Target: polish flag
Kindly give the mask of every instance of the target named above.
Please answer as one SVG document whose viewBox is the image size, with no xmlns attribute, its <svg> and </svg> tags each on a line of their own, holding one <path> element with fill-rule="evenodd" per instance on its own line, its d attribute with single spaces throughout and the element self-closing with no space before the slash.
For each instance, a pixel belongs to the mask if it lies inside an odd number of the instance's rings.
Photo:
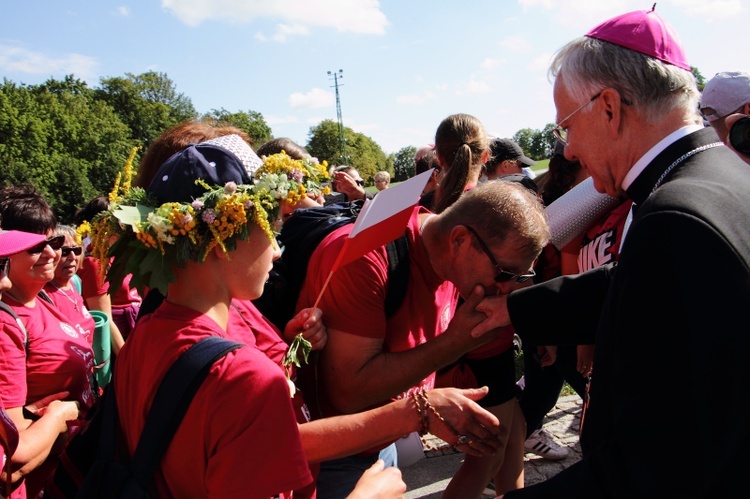
<svg viewBox="0 0 750 499">
<path fill-rule="evenodd" d="M 366 200 L 346 241 L 314 305 L 316 307 L 335 270 L 359 258 L 367 253 L 396 239 L 403 235 L 414 207 L 418 202 L 424 188 L 433 172 L 433 168 L 405 181 L 381 191 L 372 199 Z"/>
</svg>

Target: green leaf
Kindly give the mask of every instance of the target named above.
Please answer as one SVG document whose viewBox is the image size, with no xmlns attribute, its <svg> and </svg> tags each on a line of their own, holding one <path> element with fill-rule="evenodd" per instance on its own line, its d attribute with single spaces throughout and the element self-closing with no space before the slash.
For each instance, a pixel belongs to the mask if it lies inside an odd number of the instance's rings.
<svg viewBox="0 0 750 499">
<path fill-rule="evenodd" d="M 132 225 L 136 222 L 140 222 L 146 220 L 147 216 L 154 209 L 144 205 L 139 204 L 135 206 L 121 206 L 113 211 L 114 216 L 122 223 L 128 225 Z"/>
<path fill-rule="evenodd" d="M 293 364 L 297 367 L 301 367 L 300 354 L 301 354 L 305 363 L 308 364 L 308 359 L 312 349 L 311 343 L 303 337 L 302 332 L 296 336 L 287 350 L 283 363 L 283 366 L 287 367 Z"/>
</svg>

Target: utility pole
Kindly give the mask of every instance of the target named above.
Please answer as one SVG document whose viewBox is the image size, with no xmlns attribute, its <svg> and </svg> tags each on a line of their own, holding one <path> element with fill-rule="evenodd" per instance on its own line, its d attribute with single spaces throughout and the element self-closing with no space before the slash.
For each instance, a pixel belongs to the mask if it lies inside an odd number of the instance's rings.
<svg viewBox="0 0 750 499">
<path fill-rule="evenodd" d="M 344 164 L 348 164 L 349 160 L 346 150 L 346 142 L 344 134 L 344 127 L 342 117 L 341 107 L 339 93 L 339 85 L 338 80 L 343 78 L 343 70 L 339 69 L 338 71 L 328 71 L 327 74 L 333 77 L 335 90 L 336 104 L 337 118 L 339 133 L 339 147 L 341 160 Z"/>
</svg>

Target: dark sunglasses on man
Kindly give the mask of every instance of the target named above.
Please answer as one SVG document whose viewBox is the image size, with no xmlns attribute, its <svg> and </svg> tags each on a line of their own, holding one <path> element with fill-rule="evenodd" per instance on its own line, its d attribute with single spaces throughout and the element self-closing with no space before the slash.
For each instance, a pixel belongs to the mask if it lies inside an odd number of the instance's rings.
<svg viewBox="0 0 750 499">
<path fill-rule="evenodd" d="M 50 238 L 27 250 L 27 253 L 34 255 L 42 253 L 48 244 L 53 250 L 57 251 L 61 249 L 63 245 L 65 240 L 65 236 L 61 235 Z"/>
</svg>

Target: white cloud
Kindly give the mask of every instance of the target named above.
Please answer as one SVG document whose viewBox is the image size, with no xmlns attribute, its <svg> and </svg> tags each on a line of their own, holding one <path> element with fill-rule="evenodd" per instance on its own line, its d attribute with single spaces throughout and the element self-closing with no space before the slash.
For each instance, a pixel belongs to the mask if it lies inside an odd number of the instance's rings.
<svg viewBox="0 0 750 499">
<path fill-rule="evenodd" d="M 305 36 L 310 34 L 310 30 L 305 26 L 298 24 L 292 25 L 280 24 L 276 26 L 276 32 L 269 37 L 259 32 L 255 36 L 256 39 L 262 42 L 272 41 L 282 43 L 287 41 L 291 36 Z"/>
<path fill-rule="evenodd" d="M 116 14 L 122 17 L 130 17 L 130 12 L 131 14 L 129 7 L 123 5 L 116 7 Z"/>
<path fill-rule="evenodd" d="M 288 103 L 293 109 L 308 108 L 320 108 L 332 106 L 335 101 L 333 93 L 319 88 L 314 88 L 306 93 L 296 92 L 290 95 L 288 99 Z"/>
<path fill-rule="evenodd" d="M 383 35 L 388 24 L 387 18 L 380 8 L 378 0 L 277 0 L 272 1 L 264 0 L 162 0 L 162 6 L 173 14 L 181 21 L 190 26 L 197 26 L 207 21 L 226 21 L 243 24 L 252 22 L 257 19 L 277 19 L 285 21 L 292 25 L 298 25 L 332 28 L 342 32 Z"/>
<path fill-rule="evenodd" d="M 472 78 L 463 87 L 456 90 L 456 95 L 461 96 L 467 94 L 487 94 L 492 92 L 490 85 L 483 81 Z"/>
<path fill-rule="evenodd" d="M 278 116 L 270 115 L 268 116 L 264 116 L 266 123 L 272 126 L 274 125 L 289 124 L 296 124 L 300 122 L 299 117 L 291 115 L 289 116 Z"/>
<path fill-rule="evenodd" d="M 526 67 L 529 71 L 537 72 L 541 71 L 546 73 L 548 68 L 553 54 L 548 52 L 543 52 L 529 62 Z"/>
<path fill-rule="evenodd" d="M 414 94 L 398 96 L 396 99 L 397 104 L 410 105 L 419 105 L 423 104 L 428 101 L 436 99 L 436 95 L 430 91 L 426 91 L 419 94 Z"/>
<path fill-rule="evenodd" d="M 94 80 L 96 76 L 96 70 L 98 63 L 96 59 L 88 56 L 72 53 L 59 57 L 55 57 L 16 46 L 6 45 L 0 45 L 0 69 L 4 72 L 24 73 L 36 75 L 47 75 L 57 77 L 74 74 L 76 78 L 86 81 Z"/>
<path fill-rule="evenodd" d="M 480 64 L 481 69 L 490 70 L 500 67 L 504 61 L 503 59 L 495 58 L 491 58 L 487 57 Z"/>
<path fill-rule="evenodd" d="M 504 39 L 500 41 L 500 47 L 518 53 L 526 53 L 530 52 L 532 48 L 532 44 L 526 39 L 519 36 L 512 36 Z"/>
<path fill-rule="evenodd" d="M 741 0 L 670 0 L 674 5 L 684 10 L 689 16 L 699 18 L 708 22 L 733 18 L 743 14 L 746 10 L 742 5 Z"/>
</svg>

